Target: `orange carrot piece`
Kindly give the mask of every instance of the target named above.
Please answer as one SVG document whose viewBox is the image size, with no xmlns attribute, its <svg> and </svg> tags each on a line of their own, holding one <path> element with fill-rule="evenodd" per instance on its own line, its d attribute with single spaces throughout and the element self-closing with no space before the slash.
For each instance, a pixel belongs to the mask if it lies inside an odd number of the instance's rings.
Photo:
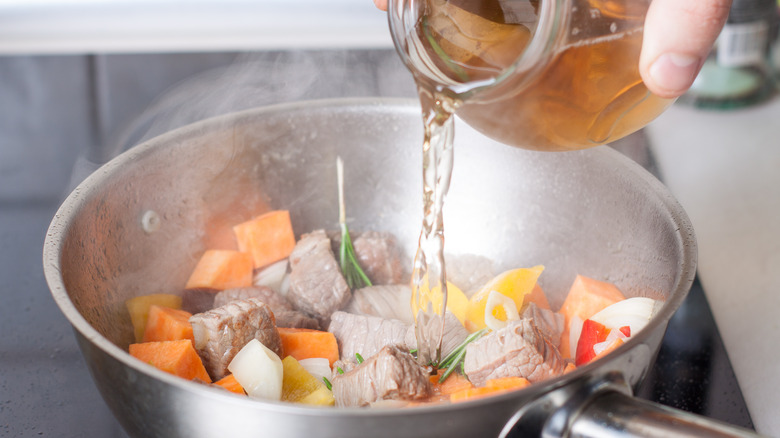
<svg viewBox="0 0 780 438">
<path fill-rule="evenodd" d="M 149 310 L 148 318 L 143 337 L 143 342 L 168 341 L 187 339 L 194 341 L 193 331 L 189 319 L 193 315 L 187 311 L 154 305 L 152 305 Z"/>
<path fill-rule="evenodd" d="M 429 379 L 434 386 L 434 388 L 440 395 L 449 395 L 462 390 L 474 388 L 474 385 L 462 374 L 455 372 L 451 373 L 449 377 L 442 383 L 439 382 L 440 377 L 446 371 L 443 369 L 439 369 L 437 375 L 429 376 Z"/>
<path fill-rule="evenodd" d="M 253 272 L 252 257 L 249 253 L 229 250 L 207 250 L 202 256 L 186 284 L 186 289 L 205 288 L 220 290 L 239 287 L 247 287 L 252 285 L 252 276 Z"/>
<path fill-rule="evenodd" d="M 461 402 L 480 398 L 522 388 L 527 386 L 531 383 L 527 379 L 520 377 L 505 377 L 501 378 L 491 379 L 486 382 L 485 386 L 466 389 L 455 392 L 450 395 L 450 399 L 452 403 Z"/>
<path fill-rule="evenodd" d="M 547 309 L 550 310 L 551 308 L 548 300 L 545 293 L 539 284 L 537 283 L 534 287 L 531 292 L 524 297 L 523 307 L 527 306 L 531 302 L 535 303 L 539 308 Z"/>
<path fill-rule="evenodd" d="M 232 373 L 215 382 L 215 384 L 220 386 L 226 389 L 231 392 L 242 395 L 246 395 L 245 391 L 238 381 L 234 377 Z"/>
<path fill-rule="evenodd" d="M 281 340 L 283 353 L 284 357 L 291 356 L 297 360 L 301 360 L 309 358 L 327 358 L 332 367 L 335 361 L 339 359 L 339 353 L 337 341 L 333 333 L 318 330 L 299 328 L 287 328 L 277 327 Z"/>
<path fill-rule="evenodd" d="M 560 353 L 564 359 L 571 357 L 570 348 L 570 324 L 573 317 L 577 315 L 583 322 L 599 311 L 612 304 L 625 299 L 621 291 L 613 284 L 578 275 L 575 279 L 559 312 L 565 317 L 564 330 L 561 337 L 560 346 Z"/>
<path fill-rule="evenodd" d="M 212 381 L 194 347 L 190 340 L 179 340 L 175 341 L 170 341 L 152 342 L 133 344 L 129 345 L 129 353 L 140 360 L 150 364 L 164 371 L 186 379 L 191 380 L 196 378 L 208 383 Z"/>
<path fill-rule="evenodd" d="M 571 372 L 577 369 L 576 365 L 572 362 L 568 362 L 565 367 L 563 373 L 564 374 Z"/>
<path fill-rule="evenodd" d="M 288 257 L 295 246 L 295 238 L 288 210 L 277 210 L 268 212 L 250 220 L 234 226 L 233 230 L 237 240 L 239 250 L 252 254 L 254 269 L 258 269 Z"/>
</svg>

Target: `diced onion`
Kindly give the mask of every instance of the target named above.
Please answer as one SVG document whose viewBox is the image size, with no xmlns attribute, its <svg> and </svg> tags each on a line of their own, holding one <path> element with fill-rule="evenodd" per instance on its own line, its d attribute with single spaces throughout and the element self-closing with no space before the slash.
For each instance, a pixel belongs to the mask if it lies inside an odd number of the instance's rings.
<svg viewBox="0 0 780 438">
<path fill-rule="evenodd" d="M 282 389 L 283 367 L 282 362 L 278 355 L 269 349 L 255 338 L 242 348 L 236 355 L 228 366 L 228 370 L 232 372 L 235 378 L 244 389 L 250 397 L 277 401 L 281 399 Z"/>
<path fill-rule="evenodd" d="M 662 302 L 644 297 L 633 297 L 615 303 L 603 309 L 590 317 L 590 319 L 602 324 L 614 332 L 625 326 L 629 326 L 631 335 L 634 335 L 644 328 L 662 304 Z"/>
<path fill-rule="evenodd" d="M 569 343 L 570 357 L 575 358 L 576 356 L 576 351 L 580 336 L 581 336 L 582 328 L 584 322 L 579 316 L 575 315 L 570 319 L 569 332 Z"/>
<path fill-rule="evenodd" d="M 285 294 L 282 290 L 282 284 L 287 275 L 288 261 L 289 260 L 285 259 L 268 266 L 259 271 L 254 277 L 253 284 L 257 286 L 265 286 L 270 288 L 279 293 Z"/>
<path fill-rule="evenodd" d="M 485 323 L 487 327 L 494 331 L 498 330 L 506 326 L 508 321 L 520 319 L 518 310 L 514 301 L 510 298 L 496 291 L 491 291 L 488 296 L 485 309 Z M 506 315 L 506 320 L 502 321 L 498 319 L 493 315 L 493 310 L 500 306 L 502 307 Z"/>
<path fill-rule="evenodd" d="M 309 358 L 305 359 L 302 359 L 298 361 L 301 366 L 307 371 L 314 376 L 320 380 L 324 377 L 330 379 L 332 374 L 329 359 L 325 358 Z"/>
</svg>

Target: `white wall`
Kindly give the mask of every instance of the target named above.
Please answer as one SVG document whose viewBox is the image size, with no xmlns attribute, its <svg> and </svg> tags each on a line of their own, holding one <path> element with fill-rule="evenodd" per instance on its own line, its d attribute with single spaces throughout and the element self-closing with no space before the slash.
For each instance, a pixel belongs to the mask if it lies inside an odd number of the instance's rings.
<svg viewBox="0 0 780 438">
<path fill-rule="evenodd" d="M 302 48 L 392 48 L 386 21 L 386 14 L 378 10 L 371 0 L 44 0 L 0 0 L 0 54 L 57 54 L 233 51 Z"/>
</svg>

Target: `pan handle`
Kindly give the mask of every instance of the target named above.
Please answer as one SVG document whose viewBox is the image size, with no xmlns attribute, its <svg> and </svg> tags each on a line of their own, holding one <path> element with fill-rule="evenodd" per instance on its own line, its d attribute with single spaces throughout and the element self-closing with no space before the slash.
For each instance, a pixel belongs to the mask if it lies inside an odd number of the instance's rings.
<svg viewBox="0 0 780 438">
<path fill-rule="evenodd" d="M 755 432 L 641 399 L 616 391 L 608 391 L 594 397 L 573 420 L 569 428 L 568 438 L 635 437 L 684 438 L 707 437 L 758 437 Z"/>
<path fill-rule="evenodd" d="M 612 438 L 641 437 L 645 438 L 748 437 L 760 437 L 753 431 L 738 427 L 634 397 L 629 386 L 618 371 L 599 376 L 590 376 L 574 382 L 570 382 L 543 394 L 536 399 L 523 405 L 504 427 L 499 438 L 534 436 L 546 438 L 560 437 L 571 438 Z"/>
</svg>

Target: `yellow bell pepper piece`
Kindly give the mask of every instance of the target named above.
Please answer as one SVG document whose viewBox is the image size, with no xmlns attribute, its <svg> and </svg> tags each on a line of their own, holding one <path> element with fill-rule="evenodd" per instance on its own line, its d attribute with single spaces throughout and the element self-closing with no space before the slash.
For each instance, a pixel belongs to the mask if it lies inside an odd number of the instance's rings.
<svg viewBox="0 0 780 438">
<path fill-rule="evenodd" d="M 465 324 L 466 313 L 468 306 L 468 299 L 464 292 L 451 282 L 447 281 L 447 298 L 446 309 L 455 315 L 462 324 Z M 420 292 L 421 302 L 426 303 L 430 301 L 434 309 L 441 309 L 441 288 L 438 286 L 431 291 L 428 290 L 426 281 Z M 412 305 L 413 313 L 415 317 L 419 310 L 417 303 L 413 300 Z"/>
<path fill-rule="evenodd" d="M 282 393 L 281 401 L 283 401 L 316 405 L 330 406 L 335 404 L 332 392 L 326 387 L 324 382 L 320 380 L 307 371 L 296 359 L 291 356 L 287 356 L 282 360 L 283 370 Z"/>
<path fill-rule="evenodd" d="M 488 297 L 491 291 L 496 291 L 512 299 L 521 313 L 522 311 L 524 297 L 531 293 L 544 268 L 541 264 L 530 268 L 520 268 L 507 271 L 497 276 L 480 289 L 469 301 L 466 314 L 465 327 L 472 332 L 485 328 L 485 311 Z M 495 317 L 500 320 L 506 319 L 506 315 L 493 313 Z M 499 313 L 503 313 L 496 309 Z"/>
</svg>

